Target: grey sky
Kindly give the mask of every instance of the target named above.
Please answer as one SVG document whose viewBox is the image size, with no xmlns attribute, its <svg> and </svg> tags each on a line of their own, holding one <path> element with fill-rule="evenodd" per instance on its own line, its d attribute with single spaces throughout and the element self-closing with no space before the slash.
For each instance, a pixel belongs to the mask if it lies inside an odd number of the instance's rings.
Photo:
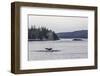
<svg viewBox="0 0 100 76">
<path fill-rule="evenodd" d="M 61 16 L 49 16 L 35 15 L 29 15 L 28 17 L 29 19 L 29 23 L 28 21 L 29 25 L 28 23 L 29 27 L 28 25 L 29 29 L 30 27 L 35 25 L 37 27 L 41 27 L 42 26 L 47 27 L 47 28 L 52 30 L 56 32 L 56 33 L 61 32 L 68 32 L 80 30 L 87 30 L 88 28 L 88 17 L 77 17 L 65 16 L 67 17 Z"/>
</svg>

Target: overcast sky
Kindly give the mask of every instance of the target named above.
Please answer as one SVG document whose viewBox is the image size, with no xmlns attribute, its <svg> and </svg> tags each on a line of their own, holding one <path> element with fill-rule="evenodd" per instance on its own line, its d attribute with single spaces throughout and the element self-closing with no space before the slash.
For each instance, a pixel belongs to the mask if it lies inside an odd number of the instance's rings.
<svg viewBox="0 0 100 76">
<path fill-rule="evenodd" d="M 37 27 L 41 27 L 42 26 L 47 27 L 47 28 L 52 30 L 56 32 L 56 33 L 63 32 L 68 32 L 80 30 L 87 30 L 88 28 L 88 18 L 86 17 L 77 17 L 65 16 L 67 17 L 61 16 L 49 16 L 35 15 L 29 15 L 28 18 L 29 23 L 28 21 L 29 24 L 28 25 L 29 29 L 30 27 L 35 25 Z"/>
</svg>

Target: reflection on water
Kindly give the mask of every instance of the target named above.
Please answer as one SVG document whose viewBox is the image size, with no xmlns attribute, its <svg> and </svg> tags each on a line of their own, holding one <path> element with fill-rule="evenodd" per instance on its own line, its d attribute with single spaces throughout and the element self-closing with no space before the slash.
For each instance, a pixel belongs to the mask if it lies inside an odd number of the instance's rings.
<svg viewBox="0 0 100 76">
<path fill-rule="evenodd" d="M 28 55 L 28 60 L 47 60 L 62 59 L 72 59 L 87 58 L 88 56 L 88 43 L 87 39 L 85 39 L 81 41 L 74 41 L 71 39 L 60 39 L 62 40 L 50 41 L 29 41 L 29 43 L 28 48 L 29 48 L 28 52 L 29 56 Z"/>
</svg>

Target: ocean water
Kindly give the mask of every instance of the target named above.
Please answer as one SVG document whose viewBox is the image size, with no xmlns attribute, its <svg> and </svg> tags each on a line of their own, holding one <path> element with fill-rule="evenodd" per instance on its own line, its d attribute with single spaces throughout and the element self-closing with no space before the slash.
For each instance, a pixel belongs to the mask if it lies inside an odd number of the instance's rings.
<svg viewBox="0 0 100 76">
<path fill-rule="evenodd" d="M 83 41 L 74 41 L 71 39 L 59 39 L 61 40 L 51 41 L 29 41 L 28 44 L 28 59 L 29 61 L 36 60 L 48 60 L 63 59 L 75 59 L 84 58 L 88 58 L 88 40 L 86 39 L 81 40 Z M 52 50 L 48 50 L 45 48 L 52 48 Z"/>
</svg>

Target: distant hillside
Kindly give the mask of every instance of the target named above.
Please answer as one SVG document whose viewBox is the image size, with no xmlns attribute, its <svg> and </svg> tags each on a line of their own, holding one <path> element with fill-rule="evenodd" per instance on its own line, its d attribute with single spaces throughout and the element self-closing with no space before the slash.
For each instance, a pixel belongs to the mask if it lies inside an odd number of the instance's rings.
<svg viewBox="0 0 100 76">
<path fill-rule="evenodd" d="M 59 38 L 88 38 L 88 30 L 80 30 L 78 31 L 68 32 L 64 32 L 56 33 Z"/>
</svg>

